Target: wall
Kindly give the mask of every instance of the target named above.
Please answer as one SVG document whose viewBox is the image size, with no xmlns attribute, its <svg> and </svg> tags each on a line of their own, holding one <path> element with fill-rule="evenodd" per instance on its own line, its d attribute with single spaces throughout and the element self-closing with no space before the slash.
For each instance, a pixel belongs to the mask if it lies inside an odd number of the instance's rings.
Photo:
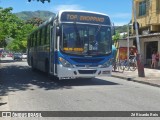
<svg viewBox="0 0 160 120">
<path fill-rule="evenodd" d="M 119 42 L 119 47 L 127 47 L 127 39 L 120 39 Z M 132 47 L 133 45 L 133 39 L 129 39 L 129 47 Z"/>
<path fill-rule="evenodd" d="M 160 11 L 157 12 L 156 4 L 156 0 L 147 0 L 152 2 L 149 3 L 151 3 L 150 6 L 148 2 L 147 4 L 146 13 L 146 15 L 142 16 L 138 16 L 139 12 L 139 2 L 141 1 L 145 1 L 143 0 L 134 0 L 134 4 L 136 5 L 136 7 L 137 21 L 139 24 L 140 29 L 142 30 L 143 29 L 147 29 L 145 30 L 149 29 L 151 33 L 152 32 L 160 32 L 160 29 L 156 29 L 158 28 L 157 27 L 159 28 L 160 26 Z M 132 9 L 132 21 L 134 21 L 133 16 L 134 16 L 133 11 Z"/>
</svg>

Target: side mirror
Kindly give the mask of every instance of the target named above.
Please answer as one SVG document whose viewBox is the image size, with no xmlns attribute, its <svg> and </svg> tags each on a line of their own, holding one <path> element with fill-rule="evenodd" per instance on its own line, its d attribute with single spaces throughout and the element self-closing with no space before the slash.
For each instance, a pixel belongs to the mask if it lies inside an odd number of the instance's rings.
<svg viewBox="0 0 160 120">
<path fill-rule="evenodd" d="M 59 36 L 63 33 L 62 32 L 60 28 L 61 27 L 56 27 L 56 35 Z"/>
<path fill-rule="evenodd" d="M 58 27 L 56 27 L 56 35 L 59 36 L 60 34 L 60 28 Z"/>
</svg>

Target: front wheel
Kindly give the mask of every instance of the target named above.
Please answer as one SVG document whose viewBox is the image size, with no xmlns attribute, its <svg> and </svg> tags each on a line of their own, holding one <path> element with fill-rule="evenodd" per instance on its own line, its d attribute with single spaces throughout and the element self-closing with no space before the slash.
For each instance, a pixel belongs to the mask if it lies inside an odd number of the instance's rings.
<svg viewBox="0 0 160 120">
<path fill-rule="evenodd" d="M 135 71 L 137 67 L 136 63 L 132 62 L 134 63 L 130 63 L 130 69 L 131 71 Z"/>
</svg>

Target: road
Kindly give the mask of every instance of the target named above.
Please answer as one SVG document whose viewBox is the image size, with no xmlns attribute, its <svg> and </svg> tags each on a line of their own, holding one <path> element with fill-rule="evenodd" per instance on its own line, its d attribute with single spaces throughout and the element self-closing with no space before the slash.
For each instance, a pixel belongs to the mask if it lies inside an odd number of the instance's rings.
<svg viewBox="0 0 160 120">
<path fill-rule="evenodd" d="M 1 61 L 0 78 L 0 110 L 17 111 L 160 111 L 160 90 L 159 88 L 142 84 L 111 77 L 96 78 L 91 80 L 70 80 L 56 81 L 48 77 L 43 73 L 39 71 L 33 72 L 29 66 L 28 66 L 26 61 L 14 61 L 10 59 Z M 123 120 L 130 118 L 123 118 Z M 55 118 L 58 119 L 63 119 L 61 118 Z M 120 118 L 115 118 L 118 120 Z M 147 118 L 142 118 L 145 120 Z"/>
</svg>

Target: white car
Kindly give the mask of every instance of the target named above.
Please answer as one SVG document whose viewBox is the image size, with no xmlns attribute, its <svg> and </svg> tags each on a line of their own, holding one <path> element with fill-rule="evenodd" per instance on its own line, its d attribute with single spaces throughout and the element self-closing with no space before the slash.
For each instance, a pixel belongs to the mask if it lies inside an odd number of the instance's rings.
<svg viewBox="0 0 160 120">
<path fill-rule="evenodd" d="M 27 54 L 25 52 L 22 56 L 22 59 L 27 59 Z"/>
</svg>

